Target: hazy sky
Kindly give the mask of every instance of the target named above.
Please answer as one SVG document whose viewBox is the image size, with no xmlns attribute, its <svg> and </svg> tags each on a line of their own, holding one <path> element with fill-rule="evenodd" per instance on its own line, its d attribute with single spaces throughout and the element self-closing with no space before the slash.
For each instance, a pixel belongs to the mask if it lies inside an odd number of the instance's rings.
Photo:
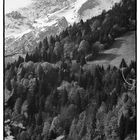
<svg viewBox="0 0 140 140">
<path fill-rule="evenodd" d="M 31 3 L 31 0 L 5 0 L 5 11 L 6 13 L 10 12 L 14 10 L 17 10 L 18 8 L 25 7 Z"/>
</svg>

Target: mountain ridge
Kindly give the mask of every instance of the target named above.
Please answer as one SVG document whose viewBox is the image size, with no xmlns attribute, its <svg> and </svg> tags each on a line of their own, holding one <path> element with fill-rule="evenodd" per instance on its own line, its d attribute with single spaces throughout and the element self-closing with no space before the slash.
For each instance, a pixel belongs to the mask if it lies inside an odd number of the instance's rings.
<svg viewBox="0 0 140 140">
<path fill-rule="evenodd" d="M 18 51 L 24 47 L 24 53 L 25 53 L 32 50 L 37 46 L 40 39 L 45 37 L 47 34 L 47 36 L 59 34 L 62 30 L 66 29 L 67 26 L 74 23 L 79 21 L 84 18 L 82 14 L 89 10 L 89 4 L 86 8 L 82 9 L 83 5 L 91 1 L 89 0 L 81 0 L 83 1 L 77 0 L 72 0 L 62 1 L 64 0 L 58 1 L 60 0 L 52 1 L 49 0 L 45 1 L 44 0 L 38 1 L 34 0 L 31 5 L 25 8 L 20 8 L 19 10 L 6 14 L 6 18 L 5 23 L 6 21 L 5 30 L 6 35 L 5 38 L 5 55 L 14 54 L 13 52 L 17 52 Z M 85 20 L 91 18 L 91 15 L 88 17 L 85 16 Z M 63 20 L 64 24 L 59 24 L 59 21 Z M 28 41 L 24 38 L 29 38 L 30 41 Z M 79 13 L 80 10 L 80 15 Z M 17 18 L 12 18 L 15 17 Z M 60 26 L 63 25 L 65 26 Z M 23 53 L 18 53 L 21 54 Z"/>
</svg>

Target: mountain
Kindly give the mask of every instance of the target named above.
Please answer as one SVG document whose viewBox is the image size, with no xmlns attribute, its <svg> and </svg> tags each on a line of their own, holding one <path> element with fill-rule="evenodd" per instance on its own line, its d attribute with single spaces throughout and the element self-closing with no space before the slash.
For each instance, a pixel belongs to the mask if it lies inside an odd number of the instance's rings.
<svg viewBox="0 0 140 140">
<path fill-rule="evenodd" d="M 136 127 L 136 87 L 136 58 L 135 53 L 136 47 L 135 43 L 136 25 L 136 0 L 122 0 L 120 3 L 115 5 L 111 10 L 103 12 L 99 15 L 90 19 L 85 22 L 81 21 L 70 26 L 69 27 L 70 22 L 64 14 L 64 8 L 54 13 L 50 13 L 48 17 L 41 17 L 33 21 L 32 27 L 28 28 L 28 22 L 32 22 L 32 20 L 19 11 L 10 13 L 7 17 L 17 22 L 20 20 L 24 26 L 18 26 L 15 24 L 10 28 L 14 31 L 17 41 L 14 37 L 7 42 L 14 41 L 17 51 L 12 52 L 18 54 L 19 52 L 23 55 L 26 51 L 27 47 L 30 49 L 36 47 L 31 54 L 32 49 L 26 54 L 25 59 L 19 56 L 18 60 L 12 63 L 8 63 L 4 70 L 3 89 L 5 97 L 4 100 L 4 136 L 6 140 L 22 139 L 67 140 L 135 140 L 137 132 Z M 83 5 L 75 11 L 79 20 L 88 5 Z M 16 33 L 21 29 L 17 29 L 13 26 L 20 27 L 18 28 L 26 26 L 27 30 L 26 33 L 21 32 L 19 37 Z M 59 35 L 57 36 L 45 37 L 43 40 L 43 36 L 49 35 L 53 32 L 53 33 L 57 31 Z M 35 44 L 28 45 L 30 43 L 34 43 L 41 39 L 37 48 Z M 19 48 L 17 44 L 23 42 L 23 48 Z M 66 12 L 70 13 L 69 6 Z M 90 5 L 91 5 L 90 1 L 86 2 Z M 66 30 L 63 29 L 69 26 Z"/>
<path fill-rule="evenodd" d="M 84 3 L 83 3 L 78 11 L 78 15 L 81 17 L 79 18 L 84 20 L 84 21 L 88 19 L 94 17 L 92 16 L 100 15 L 98 14 L 102 13 L 103 10 L 107 10 L 111 9 L 114 4 L 120 2 L 120 0 L 97 0 L 99 1 L 95 0 L 88 0 Z"/>
<path fill-rule="evenodd" d="M 115 2 L 119 2 L 121 0 L 98 0 L 100 1 L 94 0 L 52 0 L 54 1 L 48 0 L 44 0 L 36 1 L 38 0 L 33 0 L 31 4 L 27 7 L 18 9 L 17 11 L 12 11 L 11 13 L 7 13 L 5 16 L 5 56 L 7 57 L 12 56 L 14 59 L 18 54 L 22 55 L 26 54 L 27 51 L 30 52 L 37 46 L 39 41 L 47 36 L 59 34 L 61 31 L 68 27 L 68 25 L 72 24 L 81 20 L 81 19 L 86 20 L 101 13 L 104 10 L 108 10 L 113 6 Z"/>
</svg>

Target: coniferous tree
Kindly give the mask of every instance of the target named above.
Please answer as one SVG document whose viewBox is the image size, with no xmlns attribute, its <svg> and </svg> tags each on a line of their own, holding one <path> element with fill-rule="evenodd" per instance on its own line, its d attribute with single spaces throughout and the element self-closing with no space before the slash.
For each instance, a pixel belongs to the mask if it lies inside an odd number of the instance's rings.
<svg viewBox="0 0 140 140">
<path fill-rule="evenodd" d="M 30 54 L 29 57 L 29 61 L 37 62 L 35 60 L 35 55 L 34 54 Z"/>
<path fill-rule="evenodd" d="M 86 31 L 86 33 L 90 33 L 91 31 L 91 30 L 88 20 L 85 24 L 84 22 L 84 28 Z"/>
<path fill-rule="evenodd" d="M 81 19 L 80 22 L 80 23 L 83 27 L 84 24 L 83 19 Z"/>
<path fill-rule="evenodd" d="M 55 42 L 55 38 L 52 36 L 50 36 L 49 40 L 49 44 L 50 46 L 54 46 Z"/>
<path fill-rule="evenodd" d="M 127 65 L 124 59 L 125 58 L 123 58 L 119 67 L 122 68 L 127 67 Z"/>
<path fill-rule="evenodd" d="M 55 41 L 58 42 L 60 42 L 60 36 L 56 35 L 55 37 Z"/>
<path fill-rule="evenodd" d="M 46 36 L 43 41 L 43 46 L 45 49 L 46 50 L 49 48 L 48 39 Z"/>
<path fill-rule="evenodd" d="M 41 50 L 42 46 L 43 46 L 41 40 L 39 43 L 39 50 Z"/>
<path fill-rule="evenodd" d="M 59 36 L 60 36 L 60 40 L 61 40 L 68 36 L 69 34 L 68 33 L 68 29 L 67 29 L 63 31 L 62 31 Z"/>
<path fill-rule="evenodd" d="M 8 62 L 6 68 L 6 70 L 10 69 L 11 65 L 10 62 Z"/>
<path fill-rule="evenodd" d="M 27 52 L 25 59 L 25 62 L 28 62 L 29 60 L 29 56 Z"/>
<path fill-rule="evenodd" d="M 16 67 L 20 67 L 19 66 L 23 61 L 24 63 L 24 58 L 20 56 L 19 55 L 18 60 L 16 63 Z"/>
<path fill-rule="evenodd" d="M 5 85 L 6 83 L 6 87 L 10 92 L 12 89 L 10 80 L 12 79 L 8 78 L 7 79 L 6 81 Z"/>
<path fill-rule="evenodd" d="M 42 125 L 43 122 L 42 117 L 42 112 L 43 111 L 39 110 L 36 120 L 36 122 L 38 126 Z"/>
</svg>

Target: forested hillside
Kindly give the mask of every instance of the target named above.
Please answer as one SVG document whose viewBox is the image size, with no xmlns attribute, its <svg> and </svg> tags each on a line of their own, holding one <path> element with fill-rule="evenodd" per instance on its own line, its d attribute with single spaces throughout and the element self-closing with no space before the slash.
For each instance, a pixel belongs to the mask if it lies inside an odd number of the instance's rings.
<svg viewBox="0 0 140 140">
<path fill-rule="evenodd" d="M 136 30 L 136 5 L 135 0 L 123 0 L 118 4 L 117 4 L 109 11 L 103 11 L 102 14 L 84 22 L 81 20 L 80 22 L 68 27 L 58 35 L 44 38 L 35 49 L 32 53 L 27 53 L 25 59 L 21 57 L 16 61 L 7 65 L 5 69 L 4 85 L 5 99 L 5 113 L 4 117 L 5 121 L 5 126 L 4 135 L 5 139 L 28 140 L 107 140 L 136 140 L 136 62 L 132 61 L 128 65 L 123 58 L 118 67 L 112 65 L 108 65 L 107 68 L 98 64 L 93 66 L 92 69 L 85 69 L 85 65 L 90 61 L 94 61 L 98 56 L 99 58 L 101 52 L 110 49 L 116 37 L 119 37 L 125 33 Z"/>
</svg>

